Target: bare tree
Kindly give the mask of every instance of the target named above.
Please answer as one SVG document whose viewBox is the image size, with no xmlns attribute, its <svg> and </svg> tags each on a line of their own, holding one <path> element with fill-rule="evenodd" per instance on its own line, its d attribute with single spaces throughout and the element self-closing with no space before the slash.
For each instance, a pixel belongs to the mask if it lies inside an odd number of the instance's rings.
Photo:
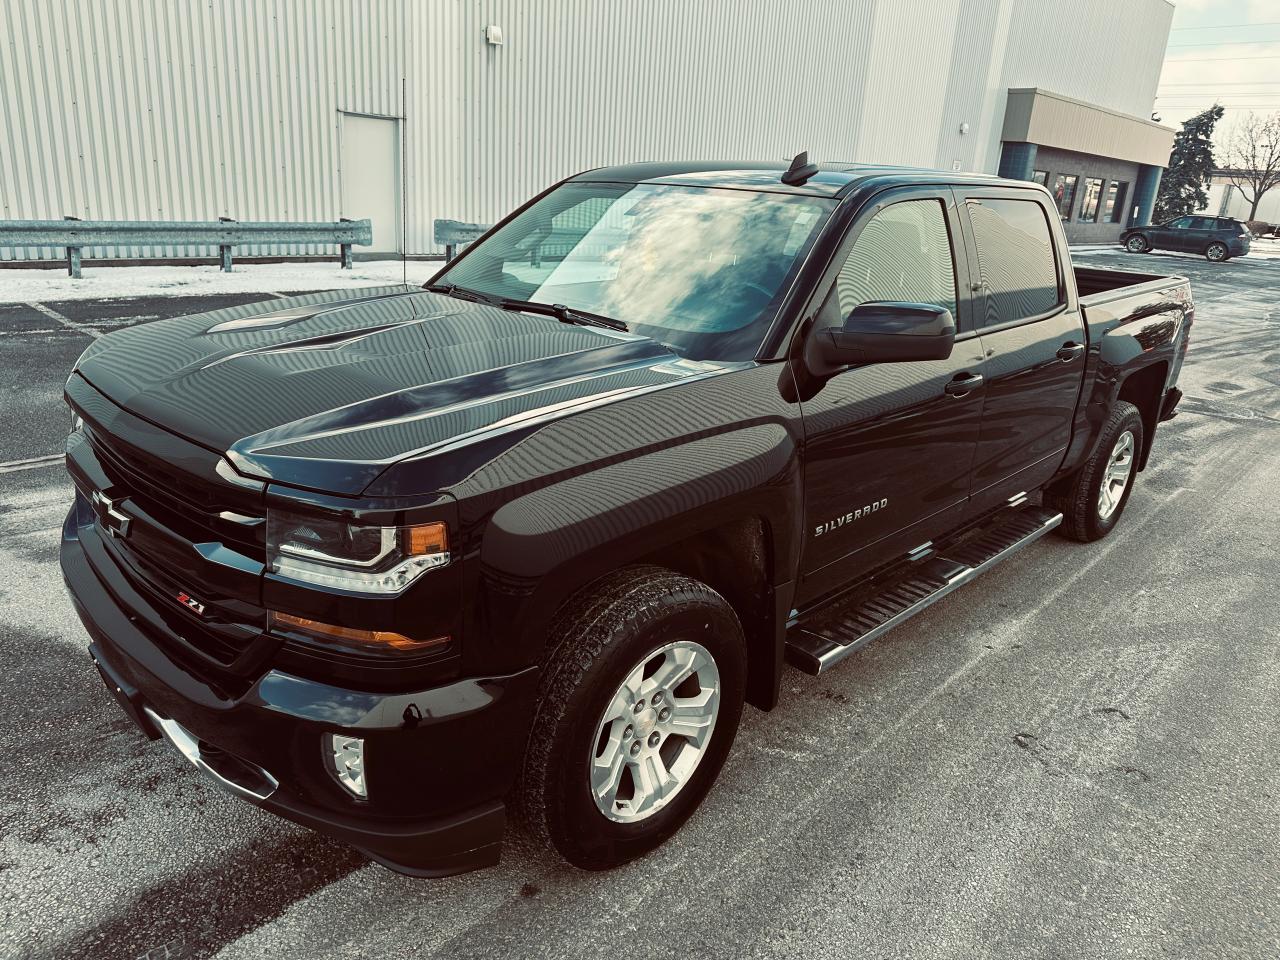
<svg viewBox="0 0 1280 960">
<path fill-rule="evenodd" d="M 1249 221 L 1256 220 L 1258 208 L 1263 197 L 1269 190 L 1280 185 L 1280 112 L 1262 116 L 1249 112 L 1234 124 L 1227 135 L 1221 156 L 1224 168 L 1221 172 L 1240 190 L 1245 200 L 1251 204 Z"/>
</svg>

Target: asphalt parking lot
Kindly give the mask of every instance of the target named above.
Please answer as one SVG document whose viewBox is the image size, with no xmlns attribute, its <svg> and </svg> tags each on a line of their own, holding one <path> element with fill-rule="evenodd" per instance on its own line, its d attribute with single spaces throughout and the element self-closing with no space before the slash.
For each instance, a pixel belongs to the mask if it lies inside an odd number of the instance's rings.
<svg viewBox="0 0 1280 960">
<path fill-rule="evenodd" d="M 1090 546 L 1049 537 L 818 679 L 788 671 L 781 706 L 768 715 L 749 710 L 718 787 L 684 831 L 653 855 L 612 873 L 588 874 L 515 848 L 492 870 L 440 881 L 412 881 L 219 792 L 162 743 L 148 743 L 118 710 L 85 655 L 87 639 L 64 596 L 55 553 L 70 489 L 57 458 L 66 422 L 60 387 L 90 338 L 120 326 L 274 295 L 5 304 L 0 273 L 0 650 L 5 669 L 0 706 L 0 956 L 7 957 L 851 957 L 1273 958 L 1280 954 L 1280 599 L 1275 584 L 1280 527 L 1280 260 L 1246 258 L 1216 265 L 1192 256 L 1086 251 L 1082 263 L 1190 276 L 1198 305 L 1179 418 L 1161 427 L 1154 455 L 1114 536 Z"/>
</svg>

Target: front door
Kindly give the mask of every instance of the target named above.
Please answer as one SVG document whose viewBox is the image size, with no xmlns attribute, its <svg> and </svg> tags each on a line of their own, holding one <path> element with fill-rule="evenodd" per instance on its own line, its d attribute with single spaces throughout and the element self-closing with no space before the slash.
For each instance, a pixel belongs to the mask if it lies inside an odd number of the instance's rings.
<svg viewBox="0 0 1280 960">
<path fill-rule="evenodd" d="M 976 339 L 957 346 L 948 360 L 861 365 L 839 372 L 801 403 L 805 427 L 805 544 L 796 606 L 801 607 L 958 524 L 965 513 L 983 394 L 980 381 L 961 391 L 955 384 L 974 380 L 981 374 L 982 360 Z M 950 192 L 913 189 L 891 192 L 852 225 L 814 330 L 839 325 L 856 305 L 870 301 L 906 301 L 941 305 L 957 314 L 957 289 L 967 289 L 967 273 L 957 213 Z"/>
<path fill-rule="evenodd" d="M 1157 231 L 1153 231 L 1154 246 L 1165 249 L 1180 251 L 1189 249 L 1189 240 L 1192 223 L 1195 218 L 1188 216 L 1184 216 L 1173 219 L 1161 226 Z"/>
<path fill-rule="evenodd" d="M 1071 427 L 1083 380 L 1087 338 L 1078 305 L 1069 299 L 1064 275 L 1070 264 L 1061 262 L 1054 251 L 1065 249 L 1057 219 L 1046 197 L 1029 191 L 982 188 L 965 194 L 966 230 L 977 280 L 974 307 L 975 327 L 984 357 L 985 399 L 973 472 L 972 509 L 976 514 L 997 507 L 1015 495 L 1036 490 L 1058 471 L 1071 437 Z"/>
</svg>

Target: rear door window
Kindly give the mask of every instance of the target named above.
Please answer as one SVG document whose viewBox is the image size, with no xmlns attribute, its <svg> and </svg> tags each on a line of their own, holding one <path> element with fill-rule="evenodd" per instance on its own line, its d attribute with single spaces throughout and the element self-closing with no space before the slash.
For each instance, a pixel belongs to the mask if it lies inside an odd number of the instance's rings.
<svg viewBox="0 0 1280 960">
<path fill-rule="evenodd" d="M 969 198 L 966 206 L 976 245 L 982 295 L 975 299 L 978 327 L 985 327 L 1034 318 L 1055 311 L 1065 300 L 1059 278 L 1052 236 L 1044 208 L 1033 200 L 998 198 Z"/>
</svg>

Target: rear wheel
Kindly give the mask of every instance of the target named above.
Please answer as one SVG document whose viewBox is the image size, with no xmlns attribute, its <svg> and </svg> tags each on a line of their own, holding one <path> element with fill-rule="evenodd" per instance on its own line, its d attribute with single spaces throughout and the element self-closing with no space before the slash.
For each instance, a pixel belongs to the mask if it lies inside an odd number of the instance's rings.
<svg viewBox="0 0 1280 960">
<path fill-rule="evenodd" d="M 1227 247 L 1224 243 L 1218 242 L 1213 242 L 1206 248 L 1205 255 L 1208 260 L 1212 262 L 1221 262 L 1228 259 L 1229 252 Z"/>
<path fill-rule="evenodd" d="M 521 817 L 532 836 L 550 844 L 569 862 L 585 869 L 604 869 L 623 864 L 654 849 L 675 832 L 696 809 L 716 779 L 735 737 L 745 694 L 746 644 L 733 609 L 707 585 L 658 567 L 632 567 L 607 576 L 569 603 L 554 623 L 551 636 L 562 639 L 546 666 L 517 798 Z"/>
<path fill-rule="evenodd" d="M 1104 426 L 1094 453 L 1079 470 L 1059 486 L 1046 492 L 1046 502 L 1064 514 L 1064 521 L 1057 529 L 1060 534 L 1080 542 L 1090 542 L 1106 536 L 1117 524 L 1132 491 L 1137 461 L 1143 444 L 1143 425 L 1140 413 L 1132 403 L 1119 401 Z"/>
<path fill-rule="evenodd" d="M 1141 253 L 1145 252 L 1149 249 L 1149 245 L 1145 237 L 1139 234 L 1136 234 L 1128 238 L 1125 244 L 1126 249 L 1132 253 Z"/>
</svg>

